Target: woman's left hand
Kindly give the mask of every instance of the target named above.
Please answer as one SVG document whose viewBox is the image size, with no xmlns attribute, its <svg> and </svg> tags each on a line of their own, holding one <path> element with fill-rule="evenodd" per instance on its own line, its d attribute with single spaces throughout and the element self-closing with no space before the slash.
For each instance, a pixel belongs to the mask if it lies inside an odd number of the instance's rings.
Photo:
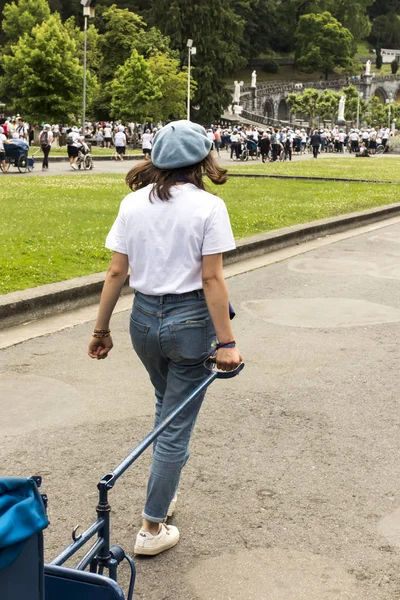
<svg viewBox="0 0 400 600">
<path fill-rule="evenodd" d="M 88 348 L 88 354 L 90 358 L 97 359 L 103 359 L 107 358 L 109 351 L 113 348 L 113 344 L 111 336 L 107 336 L 109 337 L 97 338 L 93 337 L 90 342 Z"/>
</svg>

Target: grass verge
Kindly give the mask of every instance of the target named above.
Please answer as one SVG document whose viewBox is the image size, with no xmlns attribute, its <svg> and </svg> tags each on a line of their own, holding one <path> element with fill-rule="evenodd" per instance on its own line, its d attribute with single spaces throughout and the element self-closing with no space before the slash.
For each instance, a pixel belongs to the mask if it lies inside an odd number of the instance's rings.
<svg viewBox="0 0 400 600">
<path fill-rule="evenodd" d="M 315 160 L 301 160 L 294 155 L 292 162 L 263 163 L 259 161 L 250 161 L 243 163 L 233 163 L 228 168 L 230 173 L 235 173 L 281 175 L 312 177 L 341 178 L 359 180 L 394 181 L 400 181 L 400 157 L 372 157 L 368 159 L 357 158 L 353 156 L 329 158 L 322 158 Z"/>
<path fill-rule="evenodd" d="M 2 294 L 39 285 L 63 280 L 105 270 L 111 254 L 104 247 L 104 240 L 116 216 L 120 202 L 128 191 L 121 175 L 97 175 L 88 177 L 72 178 L 67 176 L 49 177 L 10 178 L 0 190 L 3 225 L 0 234 L 0 290 Z M 368 186 L 364 184 L 261 180 L 244 178 L 230 180 L 224 187 L 211 186 L 211 190 L 219 194 L 227 204 L 235 237 L 239 239 L 270 230 L 388 204 L 395 201 L 392 185 Z"/>
</svg>

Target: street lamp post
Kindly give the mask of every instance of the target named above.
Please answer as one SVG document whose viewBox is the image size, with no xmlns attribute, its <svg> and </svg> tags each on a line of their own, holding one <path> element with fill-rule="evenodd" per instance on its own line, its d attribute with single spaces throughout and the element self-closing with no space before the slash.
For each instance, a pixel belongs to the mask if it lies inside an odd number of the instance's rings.
<svg viewBox="0 0 400 600">
<path fill-rule="evenodd" d="M 81 0 L 81 5 L 83 6 L 84 26 L 84 63 L 83 67 L 84 71 L 83 76 L 83 94 L 82 117 L 82 135 L 84 135 L 85 122 L 86 118 L 86 97 L 87 75 L 87 34 L 88 18 L 93 18 L 95 15 L 95 0 Z"/>
<path fill-rule="evenodd" d="M 357 104 L 357 129 L 359 129 L 360 105 L 360 99 L 363 98 L 363 92 L 359 92 Z"/>
<path fill-rule="evenodd" d="M 191 56 L 196 54 L 196 47 L 193 47 L 193 40 L 188 38 L 187 42 L 188 54 L 188 81 L 187 102 L 187 120 L 190 120 L 190 80 L 191 60 Z"/>
</svg>

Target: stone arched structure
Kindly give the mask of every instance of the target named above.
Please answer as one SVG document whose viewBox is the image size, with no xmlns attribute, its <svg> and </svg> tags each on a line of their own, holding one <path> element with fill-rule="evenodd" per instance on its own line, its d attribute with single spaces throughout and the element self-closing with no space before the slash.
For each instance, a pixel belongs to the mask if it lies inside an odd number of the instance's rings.
<svg viewBox="0 0 400 600">
<path fill-rule="evenodd" d="M 374 94 L 379 100 L 382 104 L 386 104 L 385 103 L 388 98 L 386 91 L 381 87 L 377 87 L 374 93 Z"/>
<path fill-rule="evenodd" d="M 270 124 L 287 123 L 294 119 L 307 122 L 308 119 L 299 115 L 290 115 L 287 105 L 286 99 L 290 93 L 301 94 L 305 88 L 311 88 L 322 91 L 327 89 L 338 91 L 348 86 L 350 82 L 348 78 L 328 80 L 321 80 L 300 84 L 296 82 L 280 81 L 261 83 L 256 88 L 244 87 L 241 94 L 240 103 L 248 119 L 252 119 L 257 122 Z M 395 75 L 379 76 L 364 76 L 351 82 L 363 95 L 364 99 L 368 100 L 372 95 L 376 95 L 381 103 L 385 104 L 387 99 L 393 99 L 400 104 L 400 73 Z"/>
<path fill-rule="evenodd" d="M 267 98 L 264 104 L 264 114 L 266 117 L 270 119 L 274 119 L 275 118 L 274 105 L 273 101 L 271 99 Z"/>
<path fill-rule="evenodd" d="M 285 98 L 281 98 L 279 102 L 278 107 L 278 112 L 277 110 L 278 117 L 277 117 L 279 121 L 289 121 L 290 119 L 290 115 L 288 106 Z"/>
</svg>

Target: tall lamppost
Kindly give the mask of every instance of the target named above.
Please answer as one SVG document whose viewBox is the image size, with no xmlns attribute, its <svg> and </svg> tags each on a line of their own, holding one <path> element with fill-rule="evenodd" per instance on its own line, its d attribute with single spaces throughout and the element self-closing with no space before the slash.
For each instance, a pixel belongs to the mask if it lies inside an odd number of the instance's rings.
<svg viewBox="0 0 400 600">
<path fill-rule="evenodd" d="M 82 118 L 82 135 L 84 135 L 85 122 L 86 118 L 86 91 L 87 69 L 87 34 L 88 18 L 94 18 L 95 14 L 95 0 L 81 0 L 81 5 L 83 6 L 84 26 L 84 63 L 83 70 L 84 68 L 83 85 L 83 95 Z"/>
<path fill-rule="evenodd" d="M 191 56 L 196 54 L 196 47 L 193 47 L 193 40 L 188 38 L 187 42 L 188 54 L 188 82 L 187 103 L 187 120 L 190 120 L 190 80 L 191 60 Z"/>
<path fill-rule="evenodd" d="M 356 118 L 357 124 L 357 129 L 359 129 L 360 111 L 360 99 L 363 98 L 363 92 L 359 92 L 357 103 L 357 120 Z"/>
</svg>

